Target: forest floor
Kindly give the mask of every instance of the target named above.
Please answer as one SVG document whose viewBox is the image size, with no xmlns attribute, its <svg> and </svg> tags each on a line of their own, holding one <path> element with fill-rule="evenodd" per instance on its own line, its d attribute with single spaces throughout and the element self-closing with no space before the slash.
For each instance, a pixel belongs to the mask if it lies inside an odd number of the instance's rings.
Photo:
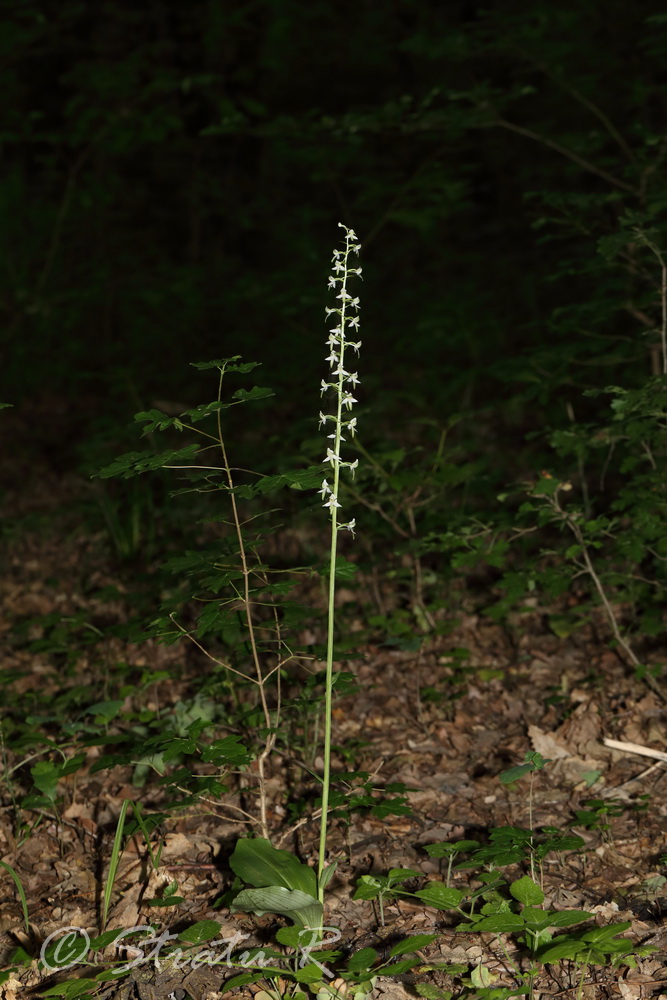
<svg viewBox="0 0 667 1000">
<path fill-rule="evenodd" d="M 411 888 L 441 877 L 440 862 L 424 852 L 424 845 L 473 839 L 487 845 L 491 831 L 504 827 L 552 828 L 584 838 L 583 849 L 549 853 L 536 870 L 550 908 L 588 910 L 597 926 L 629 922 L 625 937 L 656 950 L 629 965 L 579 965 L 566 961 L 543 967 L 534 982 L 535 997 L 667 997 L 667 764 L 604 745 L 605 737 L 667 752 L 667 720 L 664 703 L 611 650 L 603 620 L 561 639 L 549 628 L 543 608 L 533 607 L 502 626 L 472 611 L 459 611 L 448 636 L 424 637 L 419 651 L 407 651 L 368 642 L 345 668 L 355 673 L 360 689 L 335 703 L 334 744 L 354 747 L 354 766 L 368 771 L 376 788 L 403 782 L 411 812 L 380 817 L 365 809 L 332 824 L 329 848 L 339 865 L 327 896 L 327 922 L 342 931 L 342 948 L 375 947 L 380 953 L 405 934 L 437 933 L 439 938 L 424 951 L 423 967 L 397 979 L 379 977 L 374 996 L 416 997 L 419 980 L 463 996 L 465 978 L 427 969 L 435 960 L 470 969 L 483 964 L 486 987 L 511 987 L 528 960 L 514 937 L 456 931 L 456 917 L 408 898 L 386 903 L 383 927 L 375 903 L 352 899 L 358 877 L 400 867 L 418 871 Z M 2 1000 L 41 996 L 60 981 L 89 975 L 101 966 L 81 964 L 67 972 L 39 969 L 40 943 L 64 927 L 99 929 L 102 897 L 119 811 L 124 800 L 141 801 L 145 814 L 163 809 L 165 792 L 155 780 L 137 787 L 131 766 L 90 774 L 86 765 L 61 781 L 53 808 L 24 809 L 20 801 L 30 789 L 29 768 L 37 761 L 71 757 L 77 742 L 47 717 L 68 690 L 73 713 L 108 696 L 119 663 L 132 690 L 125 698 L 170 715 L 176 703 L 195 698 L 205 664 L 197 651 L 147 642 L 133 646 L 107 633 L 106 626 L 131 613 L 132 596 L 105 537 L 62 513 L 86 488 L 82 479 L 42 473 L 37 489 L 21 483 L 5 498 L 17 525 L 6 540 L 2 603 L 4 714 L 50 737 L 52 745 L 26 740 L 22 753 L 4 746 L 0 859 L 15 871 L 25 891 L 30 928 L 26 929 L 18 894 L 9 872 L 0 868 L 0 958 L 9 975 L 0 986 Z M 169 815 L 153 835 L 163 847 L 157 869 L 150 866 L 143 837 L 131 838 L 120 855 L 106 927 L 131 929 L 150 923 L 177 930 L 203 919 L 217 920 L 225 940 L 239 933 L 263 942 L 274 921 L 215 907 L 233 880 L 227 861 L 236 838 L 248 830 L 238 819 L 239 790 L 232 787 L 227 797 Z M 109 1000 L 215 1000 L 225 994 L 223 980 L 234 973 L 213 965 L 167 970 L 150 961 L 94 994 Z M 273 841 L 312 864 L 317 854 L 318 822 L 293 823 L 285 805 L 297 788 L 293 761 L 284 754 L 273 756 L 269 781 L 269 821 Z M 537 751 L 552 762 L 533 777 L 531 820 L 528 778 L 506 786 L 497 777 L 530 751 Z M 148 903 L 175 881 L 182 904 L 157 910 Z M 475 870 L 454 870 L 452 886 L 480 885 Z M 530 872 L 525 863 L 502 867 L 508 882 Z M 54 622 L 88 623 L 56 639 Z M 163 679 L 140 690 L 138 678 L 164 671 Z M 100 749 L 88 748 L 89 765 Z M 335 769 L 349 767 L 337 757 Z"/>
</svg>

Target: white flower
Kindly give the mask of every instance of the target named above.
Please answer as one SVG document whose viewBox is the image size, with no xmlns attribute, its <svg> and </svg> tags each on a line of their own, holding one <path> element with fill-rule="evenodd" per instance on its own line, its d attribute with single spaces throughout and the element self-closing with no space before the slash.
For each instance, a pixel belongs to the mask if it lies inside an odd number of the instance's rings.
<svg viewBox="0 0 667 1000">
<path fill-rule="evenodd" d="M 336 454 L 331 448 L 327 448 L 327 454 L 324 460 L 325 462 L 329 462 L 332 466 L 332 467 L 340 463 L 341 460 L 339 455 Z"/>
<path fill-rule="evenodd" d="M 351 410 L 353 404 L 357 402 L 356 398 L 349 393 L 345 391 L 342 396 L 342 404 L 349 410 Z"/>
<path fill-rule="evenodd" d="M 342 506 L 333 495 L 322 505 L 322 506 L 331 510 L 334 508 L 339 508 Z"/>
<path fill-rule="evenodd" d="M 321 487 L 318 492 L 323 498 L 332 492 L 331 488 L 330 488 L 326 479 L 324 479 Z"/>
<path fill-rule="evenodd" d="M 356 524 L 356 520 L 354 517 L 350 522 L 343 524 L 338 524 L 338 530 L 349 530 L 352 534 L 355 538 L 355 531 L 354 531 Z"/>
<path fill-rule="evenodd" d="M 348 383 L 352 384 L 354 386 L 361 384 L 356 372 L 348 374 L 346 379 Z"/>
<path fill-rule="evenodd" d="M 357 418 L 355 417 L 345 422 L 345 426 L 349 429 L 352 438 L 354 438 L 356 431 Z"/>
</svg>

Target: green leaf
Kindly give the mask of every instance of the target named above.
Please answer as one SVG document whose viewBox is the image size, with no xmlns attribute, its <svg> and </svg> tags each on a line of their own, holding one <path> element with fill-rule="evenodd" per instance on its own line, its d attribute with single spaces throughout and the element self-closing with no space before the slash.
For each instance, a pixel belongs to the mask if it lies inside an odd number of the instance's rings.
<svg viewBox="0 0 667 1000">
<path fill-rule="evenodd" d="M 266 476 L 262 478 L 252 487 L 253 495 L 259 494 L 266 495 L 294 485 L 295 477 L 290 473 L 282 473 L 272 476 Z M 322 474 L 320 470 L 316 482 L 312 483 L 312 488 L 321 483 Z M 242 495 L 248 488 L 246 487 L 241 487 L 233 491 Z"/>
<path fill-rule="evenodd" d="M 265 978 L 265 974 L 261 971 L 253 971 L 249 972 L 245 972 L 235 976 L 224 982 L 224 992 L 228 993 L 237 988 L 246 985 L 259 981 Z"/>
<path fill-rule="evenodd" d="M 51 942 L 42 957 L 44 966 L 48 969 L 63 968 L 76 965 L 85 960 L 89 947 L 89 942 L 85 936 L 81 936 L 77 930 L 70 928 L 63 936 Z"/>
<path fill-rule="evenodd" d="M 91 940 L 89 946 L 90 950 L 102 950 L 117 940 L 123 933 L 123 928 L 117 928 L 104 932 Z"/>
<path fill-rule="evenodd" d="M 175 418 L 171 417 L 156 409 L 150 409 L 152 410 L 139 412 L 134 415 L 135 422 L 146 422 L 147 425 L 142 432 L 144 436 L 152 433 L 155 431 L 163 431 L 174 425 L 176 421 Z"/>
<path fill-rule="evenodd" d="M 182 754 L 193 755 L 196 749 L 196 744 L 194 740 L 183 738 L 173 738 L 169 743 L 165 750 L 161 752 L 164 762 L 170 762 Z"/>
<path fill-rule="evenodd" d="M 453 993 L 448 990 L 444 990 L 434 984 L 428 983 L 417 983 L 413 986 L 416 992 L 427 1000 L 451 1000 Z"/>
<path fill-rule="evenodd" d="M 305 931 L 301 928 L 293 926 L 279 928 L 276 933 L 275 938 L 278 943 L 295 949 L 301 947 L 302 942 L 306 940 L 306 935 L 308 935 L 308 944 L 312 938 L 312 932 Z"/>
<path fill-rule="evenodd" d="M 465 895 L 455 888 L 446 886 L 440 882 L 432 882 L 428 886 L 414 894 L 427 905 L 438 909 L 447 910 L 457 907 Z"/>
<path fill-rule="evenodd" d="M 535 884 L 535 882 L 527 876 L 525 876 L 510 885 L 509 890 L 511 894 L 515 899 L 524 904 L 534 905 L 538 905 L 544 902 L 545 895 L 541 888 Z"/>
<path fill-rule="evenodd" d="M 554 963 L 563 959 L 574 959 L 579 955 L 586 952 L 587 947 L 584 943 L 577 939 L 573 939 L 568 936 L 560 939 L 551 945 L 538 951 L 538 955 L 540 962 L 547 963 Z"/>
<path fill-rule="evenodd" d="M 322 925 L 323 905 L 314 897 L 299 890 L 289 890 L 282 886 L 273 886 L 244 890 L 232 900 L 232 909 L 255 913 L 260 916 L 266 913 L 280 914 L 305 927 L 315 928 Z"/>
<path fill-rule="evenodd" d="M 392 957 L 409 952 L 415 952 L 427 946 L 437 939 L 438 934 L 417 934 L 404 939 L 395 945 L 390 952 L 390 956 Z"/>
<path fill-rule="evenodd" d="M 23 919 L 23 923 L 25 928 L 26 934 L 30 936 L 31 932 L 27 899 L 23 885 L 19 876 L 13 867 L 6 862 L 0 860 L 0 867 L 8 873 L 14 882 L 21 904 Z"/>
<path fill-rule="evenodd" d="M 213 939 L 220 933 L 220 924 L 213 920 L 203 920 L 192 925 L 179 933 L 179 939 L 191 944 L 201 944 Z"/>
<path fill-rule="evenodd" d="M 338 554 L 336 560 L 336 580 L 342 582 L 348 582 L 354 578 L 359 568 L 357 564 L 349 561 L 343 556 Z M 330 562 L 323 563 L 314 567 L 315 571 L 322 576 L 328 577 L 330 568 Z"/>
<path fill-rule="evenodd" d="M 551 851 L 580 850 L 585 846 L 585 842 L 583 838 L 577 835 L 558 834 L 550 836 L 544 843 L 537 845 L 537 852 L 542 858 Z"/>
<path fill-rule="evenodd" d="M 219 740 L 214 741 L 202 751 L 202 761 L 213 764 L 218 767 L 246 765 L 252 761 L 252 756 L 248 750 L 240 741 L 241 737 L 237 736 L 229 736 Z"/>
<path fill-rule="evenodd" d="M 551 918 L 550 927 L 563 928 L 579 923 L 592 918 L 595 915 L 587 911 L 569 910 L 563 911 L 551 911 Z"/>
<path fill-rule="evenodd" d="M 377 879 L 372 876 L 365 875 L 359 878 L 357 884 L 357 888 L 353 896 L 353 900 L 374 900 L 388 888 L 382 885 Z"/>
<path fill-rule="evenodd" d="M 379 968 L 378 972 L 385 976 L 396 976 L 403 975 L 415 966 L 421 964 L 421 959 L 417 957 L 413 957 L 401 961 L 388 964 Z"/>
<path fill-rule="evenodd" d="M 123 706 L 124 702 L 120 700 L 108 700 L 93 704 L 86 709 L 84 713 L 94 715 L 98 717 L 100 722 L 105 724 L 115 717 L 119 713 Z"/>
<path fill-rule="evenodd" d="M 93 980 L 87 979 L 76 979 L 61 983 L 44 990 L 41 994 L 42 997 L 60 997 L 66 1000 L 74 1000 L 74 998 L 89 997 L 93 997 L 99 988 L 99 984 Z"/>
<path fill-rule="evenodd" d="M 31 767 L 30 771 L 34 784 L 44 795 L 53 800 L 56 794 L 57 786 L 60 775 L 60 771 L 52 762 L 46 761 L 41 761 Z"/>
<path fill-rule="evenodd" d="M 131 452 L 119 457 L 113 462 L 96 473 L 97 477 L 104 479 L 120 475 L 126 479 L 149 471 L 153 471 L 168 465 L 177 467 L 182 463 L 191 461 L 198 455 L 200 448 L 198 444 L 192 444 L 181 449 L 174 449 L 155 454 Z"/>
<path fill-rule="evenodd" d="M 518 765 L 500 773 L 499 780 L 504 784 L 508 784 L 517 780 L 527 774 L 535 770 L 534 766 L 528 763 L 526 764 Z"/>
<path fill-rule="evenodd" d="M 525 929 L 525 923 L 521 915 L 510 913 L 501 913 L 476 920 L 468 929 L 481 932 L 508 933 L 513 933 Z M 458 925 L 462 928 L 466 925 Z"/>
<path fill-rule="evenodd" d="M 323 869 L 319 882 L 320 889 L 324 889 L 330 882 L 337 868 L 337 861 L 335 861 Z"/>
<path fill-rule="evenodd" d="M 435 858 L 448 857 L 454 854 L 471 851 L 479 847 L 479 842 L 475 840 L 464 840 L 453 843 L 443 842 L 427 845 L 426 844 L 424 849 L 429 856 Z"/>
<path fill-rule="evenodd" d="M 195 423 L 200 421 L 211 415 L 219 412 L 224 409 L 230 408 L 232 404 L 217 400 L 206 404 L 200 404 L 199 406 L 183 412 L 177 422 L 177 424 L 181 424 L 181 418 L 188 418 L 188 422 Z"/>
<path fill-rule="evenodd" d="M 305 469 L 283 473 L 289 484 L 290 488 L 298 490 L 305 490 L 318 488 L 321 484 L 323 476 L 322 466 L 311 466 Z"/>
<path fill-rule="evenodd" d="M 274 396 L 274 392 L 270 388 L 254 386 L 249 390 L 241 388 L 234 392 L 232 398 L 240 402 L 244 402 L 253 400 L 266 398 Z"/>
<path fill-rule="evenodd" d="M 528 906 L 524 906 L 521 911 L 521 915 L 525 923 L 527 929 L 534 933 L 540 932 L 550 927 L 554 926 L 552 922 L 553 911 L 545 911 L 539 908 L 535 908 Z"/>
<path fill-rule="evenodd" d="M 227 359 L 218 359 L 206 362 L 191 363 L 191 366 L 199 370 L 220 369 L 226 371 L 231 371 L 246 374 L 261 364 L 257 362 L 246 362 L 239 364 L 235 363 L 241 359 L 240 354 Z"/>
<path fill-rule="evenodd" d="M 489 987 L 498 979 L 498 975 L 482 965 L 481 962 L 471 970 L 470 978 L 472 985 L 478 989 L 483 989 L 488 997 L 490 992 Z"/>
<path fill-rule="evenodd" d="M 631 922 L 627 921 L 594 928 L 583 935 L 582 940 L 596 944 L 601 944 L 618 934 L 628 930 L 631 926 Z M 593 915 L 588 914 L 589 917 Z"/>
<path fill-rule="evenodd" d="M 378 954 L 373 948 L 367 947 L 356 952 L 352 955 L 347 964 L 347 969 L 351 972 L 357 973 L 369 971 L 376 962 L 378 958 Z"/>
<path fill-rule="evenodd" d="M 296 981 L 300 983 L 312 983 L 319 982 L 322 978 L 323 972 L 317 963 L 312 963 L 297 969 L 293 974 Z"/>
<path fill-rule="evenodd" d="M 419 877 L 423 874 L 416 870 L 411 869 L 393 868 L 388 871 L 387 876 L 390 885 L 398 884 L 407 881 L 412 878 Z"/>
<path fill-rule="evenodd" d="M 301 862 L 290 852 L 274 848 L 267 839 L 260 838 L 239 840 L 229 862 L 232 871 L 250 885 L 260 888 L 271 886 L 281 886 L 285 888 L 298 890 L 316 899 L 317 895 L 317 877 L 314 870 Z"/>
</svg>

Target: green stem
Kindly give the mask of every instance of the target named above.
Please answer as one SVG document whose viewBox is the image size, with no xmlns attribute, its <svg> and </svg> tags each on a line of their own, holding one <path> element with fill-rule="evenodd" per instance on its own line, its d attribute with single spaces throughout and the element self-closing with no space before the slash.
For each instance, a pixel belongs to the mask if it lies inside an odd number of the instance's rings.
<svg viewBox="0 0 667 1000">
<path fill-rule="evenodd" d="M 320 831 L 318 874 L 318 899 L 323 903 L 324 889 L 321 883 L 326 860 L 326 853 L 331 764 L 331 731 L 332 709 L 333 667 L 333 652 L 335 613 L 335 573 L 337 546 L 336 508 L 332 508 L 332 524 L 330 558 L 328 613 L 326 678 L 325 682 L 324 739 L 322 795 L 322 809 Z"/>
<path fill-rule="evenodd" d="M 327 650 L 325 688 L 323 771 L 322 788 L 322 809 L 320 829 L 318 872 L 318 899 L 323 903 L 324 891 L 322 876 L 326 862 L 326 854 L 331 767 L 332 692 L 333 688 L 333 657 L 334 647 L 336 567 L 338 529 L 337 524 L 337 507 L 331 506 L 331 536 L 328 599 Z M 335 454 L 340 455 L 340 427 L 342 390 L 338 395 L 338 417 L 336 425 Z M 337 497 L 340 470 L 338 462 L 334 466 L 333 495 Z"/>
</svg>

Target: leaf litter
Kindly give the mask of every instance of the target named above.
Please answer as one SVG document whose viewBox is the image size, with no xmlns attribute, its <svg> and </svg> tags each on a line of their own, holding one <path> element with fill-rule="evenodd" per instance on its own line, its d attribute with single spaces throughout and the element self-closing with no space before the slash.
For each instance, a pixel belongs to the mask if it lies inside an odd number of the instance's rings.
<svg viewBox="0 0 667 1000">
<path fill-rule="evenodd" d="M 461 611 L 445 636 L 425 636 L 417 652 L 364 641 L 356 659 L 344 665 L 356 674 L 359 692 L 336 702 L 333 743 L 356 746 L 354 768 L 367 771 L 378 790 L 402 782 L 410 812 L 377 816 L 365 809 L 333 824 L 329 851 L 340 862 L 327 899 L 329 924 L 341 928 L 346 948 L 376 947 L 401 935 L 436 931 L 440 936 L 427 958 L 473 966 L 480 961 L 507 982 L 506 958 L 490 938 L 455 931 L 449 915 L 403 898 L 387 903 L 386 927 L 379 927 L 373 903 L 351 900 L 357 878 L 398 868 L 417 869 L 426 879 L 439 877 L 440 863 L 425 853 L 424 845 L 468 839 L 485 840 L 494 827 L 529 825 L 527 784 L 501 785 L 497 776 L 533 749 L 552 761 L 533 782 L 532 826 L 573 830 L 584 838 L 587 850 L 547 855 L 541 872 L 547 905 L 589 910 L 603 922 L 630 920 L 632 939 L 658 949 L 631 969 L 595 968 L 587 974 L 592 995 L 645 996 L 667 994 L 667 898 L 664 855 L 667 850 L 667 784 L 665 767 L 604 744 L 606 738 L 667 751 L 665 706 L 632 675 L 591 625 L 563 639 L 552 634 L 539 610 L 528 608 L 511 623 L 495 624 L 472 609 Z M 39 529 L 22 531 L 7 547 L 8 571 L 2 585 L 6 706 L 17 696 L 39 706 L 68 687 L 80 689 L 73 712 L 117 662 L 127 663 L 131 677 L 144 670 L 160 674 L 159 696 L 148 687 L 143 696 L 148 708 L 158 699 L 167 714 L 181 700 L 194 695 L 203 664 L 175 647 L 148 642 L 130 646 L 105 627 L 129 614 L 127 586 L 97 535 Z M 0 986 L 2 1000 L 38 995 L 57 979 L 28 960 L 15 967 L 17 947 L 25 957 L 38 954 L 40 943 L 64 925 L 96 929 L 117 817 L 124 799 L 141 802 L 145 813 L 162 810 L 165 795 L 159 784 L 136 785 L 130 766 L 90 774 L 99 749 L 89 747 L 87 765 L 63 780 L 61 809 L 21 810 L 15 800 L 27 790 L 21 754 L 5 749 L 0 859 L 17 872 L 26 893 L 31 933 L 26 933 L 14 885 L 4 871 L 0 911 L 0 944 L 3 966 L 13 970 Z M 132 837 L 123 851 L 111 898 L 108 928 L 138 926 L 156 919 L 155 901 L 171 886 L 184 903 L 157 916 L 179 928 L 201 920 L 218 920 L 224 937 L 240 931 L 261 945 L 272 919 L 230 913 L 223 901 L 232 879 L 226 860 L 239 830 L 239 803 L 248 803 L 241 782 L 217 801 L 166 814 L 157 834 L 163 845 L 157 869 L 151 868 L 142 836 Z M 203 966 L 194 970 L 134 970 L 129 978 L 98 993 L 109 1000 L 161 1000 L 177 989 L 197 1000 L 213 1000 L 224 993 L 220 971 Z M 269 783 L 274 840 L 315 864 L 316 823 L 290 821 L 286 806 L 302 782 L 286 756 L 274 755 Z M 75 650 L 81 630 L 38 650 L 51 617 L 93 623 L 100 635 Z M 380 980 L 375 995 L 392 1000 L 416 995 L 407 981 Z M 602 822 L 576 825 L 591 800 L 615 805 Z M 560 995 L 569 985 L 545 974 L 539 981 L 545 995 Z M 455 870 L 453 884 L 464 886 L 472 875 Z M 26 744 L 24 761 L 42 758 Z M 433 972 L 433 982 L 448 985 L 447 977 Z M 455 651 L 467 650 L 464 671 Z M 68 500 L 78 489 L 68 480 Z"/>
</svg>

